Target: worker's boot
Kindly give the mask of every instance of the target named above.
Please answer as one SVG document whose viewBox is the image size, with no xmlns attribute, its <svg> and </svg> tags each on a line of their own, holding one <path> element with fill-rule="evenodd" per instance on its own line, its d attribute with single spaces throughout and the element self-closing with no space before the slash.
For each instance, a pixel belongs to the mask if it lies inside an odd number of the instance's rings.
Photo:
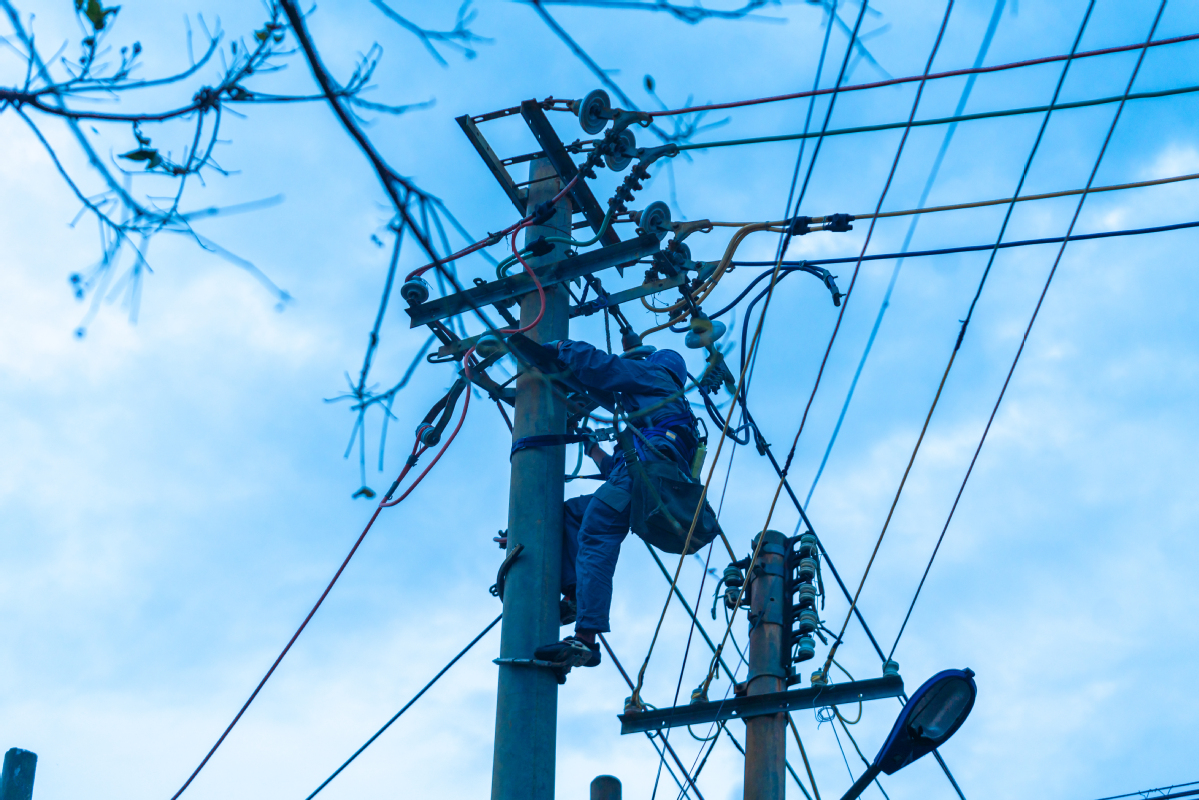
<svg viewBox="0 0 1199 800">
<path fill-rule="evenodd" d="M 569 636 L 561 641 L 539 647 L 533 652 L 536 659 L 566 666 L 594 667 L 602 663 L 598 644 L 590 645 L 574 636 Z"/>
</svg>

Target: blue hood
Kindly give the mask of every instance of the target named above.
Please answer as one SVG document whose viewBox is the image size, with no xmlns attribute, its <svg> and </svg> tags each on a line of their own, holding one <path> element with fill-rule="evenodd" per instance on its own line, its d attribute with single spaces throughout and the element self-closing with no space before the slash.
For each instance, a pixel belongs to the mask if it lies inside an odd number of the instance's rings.
<svg viewBox="0 0 1199 800">
<path fill-rule="evenodd" d="M 681 355 L 673 350 L 663 349 L 654 352 L 645 360 L 649 363 L 666 368 L 674 378 L 680 387 L 685 387 L 687 382 L 687 370 L 685 362 Z"/>
</svg>

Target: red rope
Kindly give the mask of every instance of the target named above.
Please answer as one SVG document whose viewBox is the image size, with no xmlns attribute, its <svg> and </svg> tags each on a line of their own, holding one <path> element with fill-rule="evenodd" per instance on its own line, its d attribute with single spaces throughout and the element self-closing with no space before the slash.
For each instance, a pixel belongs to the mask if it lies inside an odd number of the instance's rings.
<svg viewBox="0 0 1199 800">
<path fill-rule="evenodd" d="M 1101 49 L 1072 54 L 1058 55 L 1007 63 L 988 67 L 968 68 L 916 76 L 909 76 L 868 83 L 792 93 L 768 97 L 653 112 L 649 112 L 652 117 L 667 116 L 756 105 L 833 93 L 863 90 L 925 80 L 1002 71 L 1015 68 L 1123 52 L 1196 40 L 1198 33 L 1154 41 Z"/>
</svg>

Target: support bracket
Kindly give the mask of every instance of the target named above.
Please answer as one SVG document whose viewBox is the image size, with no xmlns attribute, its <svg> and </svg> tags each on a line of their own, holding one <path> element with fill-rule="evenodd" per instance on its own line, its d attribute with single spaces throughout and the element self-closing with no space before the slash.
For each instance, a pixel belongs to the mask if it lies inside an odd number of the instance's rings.
<svg viewBox="0 0 1199 800">
<path fill-rule="evenodd" d="M 621 734 L 627 734 L 739 718 L 743 719 L 785 712 L 900 696 L 903 692 L 903 679 L 897 674 L 880 678 L 728 699 L 618 715 L 622 725 Z"/>
<path fill-rule="evenodd" d="M 514 298 L 536 290 L 534 283 L 528 274 L 522 272 L 511 276 L 477 286 L 458 293 L 430 300 L 407 309 L 413 328 L 441 320 L 472 309 Z M 608 268 L 634 263 L 660 249 L 660 242 L 656 236 L 647 234 L 612 245 L 563 259 L 533 270 L 544 288 Z"/>
</svg>

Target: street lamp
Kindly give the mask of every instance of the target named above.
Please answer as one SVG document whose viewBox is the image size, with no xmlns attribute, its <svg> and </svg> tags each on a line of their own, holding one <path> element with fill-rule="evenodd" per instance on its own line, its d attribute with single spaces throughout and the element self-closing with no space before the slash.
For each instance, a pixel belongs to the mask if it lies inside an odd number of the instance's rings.
<svg viewBox="0 0 1199 800">
<path fill-rule="evenodd" d="M 841 800 L 855 800 L 881 772 L 890 775 L 936 749 L 953 735 L 964 721 L 972 709 L 977 691 L 973 671 L 952 669 L 940 672 L 924 683 L 911 697 L 902 710 L 889 735 L 874 761 Z"/>
</svg>

